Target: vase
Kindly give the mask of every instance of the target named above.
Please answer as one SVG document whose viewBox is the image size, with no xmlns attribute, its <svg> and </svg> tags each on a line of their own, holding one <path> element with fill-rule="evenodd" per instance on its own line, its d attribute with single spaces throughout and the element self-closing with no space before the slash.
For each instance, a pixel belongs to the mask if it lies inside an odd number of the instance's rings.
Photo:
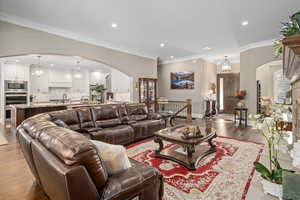
<svg viewBox="0 0 300 200">
<path fill-rule="evenodd" d="M 245 107 L 245 101 L 242 99 L 240 99 L 237 104 L 237 107 Z"/>
<path fill-rule="evenodd" d="M 282 185 L 270 182 L 262 178 L 261 182 L 263 187 L 264 193 L 267 194 L 274 196 L 280 199 L 281 200 L 282 200 Z"/>
</svg>

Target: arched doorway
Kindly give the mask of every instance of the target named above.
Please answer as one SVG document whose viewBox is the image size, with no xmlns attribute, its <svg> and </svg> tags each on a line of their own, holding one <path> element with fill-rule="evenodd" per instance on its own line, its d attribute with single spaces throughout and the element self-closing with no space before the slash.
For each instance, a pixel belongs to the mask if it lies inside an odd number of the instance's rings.
<svg viewBox="0 0 300 200">
<path fill-rule="evenodd" d="M 92 60 L 76 56 L 42 54 L 31 54 L 29 55 L 25 55 L 5 57 L 0 59 L 1 67 L 1 94 L 1 117 L 2 121 L 9 117 L 6 96 L 7 87 L 5 88 L 7 81 L 17 83 L 25 82 L 27 85 L 26 92 L 24 89 L 26 96 L 26 101 L 19 101 L 16 99 L 15 103 L 28 103 L 30 102 L 38 104 L 55 103 L 60 103 L 66 99 L 68 103 L 73 104 L 80 103 L 84 100 L 88 102 L 94 101 L 96 100 L 91 98 L 92 94 L 92 87 L 96 85 L 103 85 L 107 93 L 112 93 L 112 99 L 107 99 L 105 95 L 102 102 L 116 102 L 129 102 L 133 100 L 133 78 L 111 66 Z"/>
</svg>

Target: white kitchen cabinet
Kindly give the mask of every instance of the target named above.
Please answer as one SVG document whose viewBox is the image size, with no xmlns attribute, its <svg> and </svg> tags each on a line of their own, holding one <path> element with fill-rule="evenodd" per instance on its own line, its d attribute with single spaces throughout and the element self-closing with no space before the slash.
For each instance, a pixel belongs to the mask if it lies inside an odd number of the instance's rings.
<svg viewBox="0 0 300 200">
<path fill-rule="evenodd" d="M 32 68 L 31 71 L 29 84 L 30 88 L 31 94 L 40 93 L 47 93 L 49 90 L 49 70 L 44 68 L 43 71 L 44 72 L 43 74 L 39 76 L 33 75 L 33 73 L 35 70 L 35 68 Z"/>
<path fill-rule="evenodd" d="M 49 72 L 49 87 L 72 87 L 72 71 L 67 69 L 60 69 L 54 68 L 56 69 L 51 69 Z"/>
<path fill-rule="evenodd" d="M 90 74 L 90 81 L 89 79 L 90 85 L 103 84 L 105 83 L 105 76 L 106 74 L 96 71 L 92 72 Z"/>
<path fill-rule="evenodd" d="M 12 63 L 8 63 L 4 65 L 4 79 L 7 80 L 27 81 L 28 81 L 29 77 L 29 67 L 24 65 Z"/>
</svg>

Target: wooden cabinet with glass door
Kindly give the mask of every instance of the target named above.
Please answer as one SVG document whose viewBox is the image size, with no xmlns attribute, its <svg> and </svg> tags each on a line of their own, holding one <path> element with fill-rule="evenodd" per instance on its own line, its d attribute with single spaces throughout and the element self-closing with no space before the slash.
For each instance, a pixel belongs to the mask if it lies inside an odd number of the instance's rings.
<svg viewBox="0 0 300 200">
<path fill-rule="evenodd" d="M 153 111 L 153 112 L 157 110 L 156 107 L 157 107 L 156 103 L 157 95 L 157 79 L 151 78 L 139 78 L 139 102 L 142 103 L 146 103 L 149 111 Z"/>
</svg>

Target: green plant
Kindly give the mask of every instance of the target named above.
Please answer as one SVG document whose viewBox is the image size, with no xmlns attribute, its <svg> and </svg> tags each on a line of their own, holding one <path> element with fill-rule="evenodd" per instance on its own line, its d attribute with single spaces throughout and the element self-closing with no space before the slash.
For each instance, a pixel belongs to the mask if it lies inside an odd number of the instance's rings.
<svg viewBox="0 0 300 200">
<path fill-rule="evenodd" d="M 255 115 L 254 118 L 256 127 L 259 133 L 265 138 L 268 149 L 268 156 L 269 162 L 267 167 L 263 164 L 259 162 L 254 162 L 254 166 L 257 172 L 261 173 L 261 177 L 271 182 L 278 184 L 282 184 L 282 171 L 289 171 L 293 172 L 294 171 L 283 169 L 278 160 L 278 152 L 280 148 L 287 145 L 287 144 L 284 138 L 286 134 L 284 130 L 285 126 L 284 124 L 283 127 L 277 126 L 283 121 L 282 117 L 282 113 L 287 112 L 287 108 L 282 105 L 273 105 L 270 107 L 271 113 L 271 118 L 264 118 L 260 115 Z"/>
<path fill-rule="evenodd" d="M 282 22 L 282 25 L 280 33 L 281 33 L 281 38 L 283 38 L 291 36 L 298 34 L 300 34 L 300 11 L 293 14 L 293 15 L 289 17 L 289 21 L 287 22 Z M 277 57 L 281 55 L 282 55 L 283 51 L 283 46 L 281 42 L 281 41 L 277 42 L 276 42 L 274 46 L 275 56 Z"/>
<path fill-rule="evenodd" d="M 282 43 L 281 42 L 277 42 L 273 47 L 273 48 L 275 52 L 275 56 L 278 57 L 283 54 L 283 47 L 284 47 Z"/>
<path fill-rule="evenodd" d="M 103 84 L 96 84 L 96 85 L 92 90 L 100 94 L 104 93 L 106 90 L 107 90 Z"/>
</svg>

